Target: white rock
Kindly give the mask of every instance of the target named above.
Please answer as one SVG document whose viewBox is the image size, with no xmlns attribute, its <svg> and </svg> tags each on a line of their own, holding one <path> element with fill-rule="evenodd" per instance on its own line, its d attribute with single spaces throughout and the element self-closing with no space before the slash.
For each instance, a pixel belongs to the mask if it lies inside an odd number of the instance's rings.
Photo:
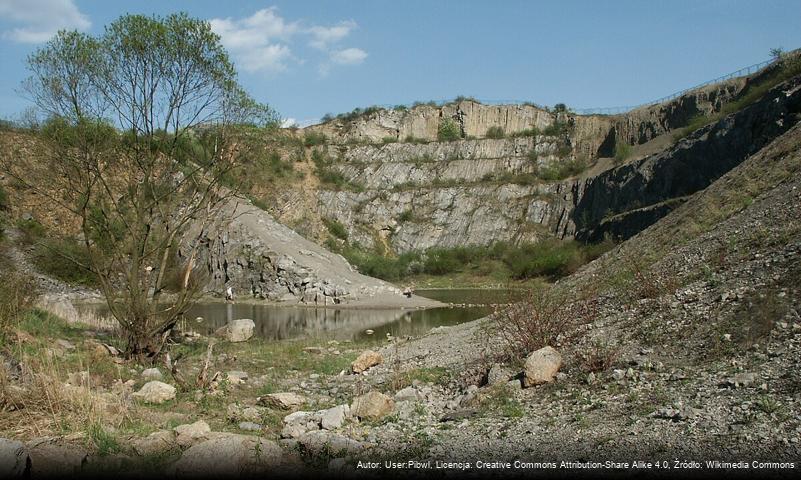
<svg viewBox="0 0 801 480">
<path fill-rule="evenodd" d="M 194 445 L 187 450 L 175 464 L 175 472 L 177 476 L 210 478 L 229 477 L 259 473 L 266 473 L 280 464 L 282 452 L 279 446 L 271 441 L 262 438 L 249 435 L 229 434 L 217 433 L 215 437 Z"/>
<path fill-rule="evenodd" d="M 28 459 L 28 454 L 24 445 L 20 442 L 4 438 L 0 438 L 0 478 L 8 479 L 21 478 L 25 472 Z"/>
<path fill-rule="evenodd" d="M 175 398 L 176 394 L 176 389 L 171 385 L 158 381 L 150 381 L 143 386 L 140 390 L 132 394 L 133 398 L 147 403 L 160 404 Z"/>
<path fill-rule="evenodd" d="M 350 410 L 349 405 L 340 405 L 326 410 L 322 412 L 321 423 L 322 428 L 328 430 L 333 430 L 341 427 L 344 423 L 346 417 Z"/>
<path fill-rule="evenodd" d="M 546 346 L 530 354 L 526 359 L 523 383 L 526 387 L 552 382 L 562 363 L 561 355 L 552 347 Z"/>
<path fill-rule="evenodd" d="M 204 421 L 200 420 L 191 424 L 179 425 L 173 429 L 176 435 L 176 440 L 179 445 L 184 448 L 206 438 L 207 434 L 211 432 L 210 426 Z"/>
<path fill-rule="evenodd" d="M 369 350 L 360 354 L 358 358 L 352 363 L 351 368 L 354 373 L 362 373 L 374 366 L 381 364 L 383 361 L 383 357 L 379 353 Z"/>
<path fill-rule="evenodd" d="M 253 320 L 247 319 L 239 319 L 230 322 L 225 326 L 217 330 L 216 334 L 221 336 L 231 342 L 241 342 L 246 341 L 252 337 L 255 327 Z"/>
<path fill-rule="evenodd" d="M 386 395 L 377 391 L 371 391 L 364 395 L 355 398 L 351 406 L 351 414 L 355 417 L 376 420 L 386 416 L 394 410 L 394 401 Z"/>
<path fill-rule="evenodd" d="M 143 379 L 147 381 L 156 380 L 162 380 L 163 376 L 158 368 L 149 368 L 142 371 L 141 375 Z"/>
<path fill-rule="evenodd" d="M 281 392 L 279 393 L 267 394 L 257 399 L 258 403 L 265 406 L 286 409 L 296 408 L 301 406 L 308 400 L 304 396 L 291 392 Z"/>
</svg>

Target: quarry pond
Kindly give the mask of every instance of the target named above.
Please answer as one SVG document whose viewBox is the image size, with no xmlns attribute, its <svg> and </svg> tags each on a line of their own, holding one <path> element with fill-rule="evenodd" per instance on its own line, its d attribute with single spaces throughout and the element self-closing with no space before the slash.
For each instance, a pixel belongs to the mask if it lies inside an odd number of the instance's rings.
<svg viewBox="0 0 801 480">
<path fill-rule="evenodd" d="M 415 291 L 419 295 L 443 302 L 447 306 L 424 309 L 376 308 L 321 308 L 252 303 L 201 302 L 192 307 L 179 327 L 205 335 L 209 335 L 230 321 L 243 318 L 252 319 L 256 325 L 254 335 L 267 340 L 279 340 L 303 338 L 354 340 L 391 336 L 418 336 L 426 333 L 435 327 L 455 325 L 480 318 L 492 313 L 494 304 L 505 303 L 519 295 L 515 290 L 497 289 L 429 289 Z M 108 315 L 105 306 L 87 304 L 76 308 L 102 317 Z"/>
</svg>

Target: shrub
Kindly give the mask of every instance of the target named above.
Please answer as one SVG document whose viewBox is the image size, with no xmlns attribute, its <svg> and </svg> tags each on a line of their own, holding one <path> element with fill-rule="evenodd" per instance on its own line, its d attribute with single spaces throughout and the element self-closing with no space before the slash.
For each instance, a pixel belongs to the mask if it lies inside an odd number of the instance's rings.
<svg viewBox="0 0 801 480">
<path fill-rule="evenodd" d="M 628 143 L 621 141 L 616 141 L 615 146 L 614 158 L 616 164 L 622 163 L 624 161 L 631 155 L 631 147 Z"/>
<path fill-rule="evenodd" d="M 4 273 L 0 277 L 0 346 L 5 344 L 7 335 L 19 322 L 22 316 L 27 310 L 31 308 L 36 297 L 36 286 L 31 278 L 20 274 L 15 271 L 11 265 L 2 265 Z"/>
<path fill-rule="evenodd" d="M 586 160 L 580 157 L 552 161 L 537 169 L 537 176 L 544 181 L 558 181 L 578 174 L 584 171 L 587 167 Z"/>
<path fill-rule="evenodd" d="M 557 121 L 548 126 L 540 132 L 547 136 L 558 136 L 563 134 L 567 132 L 568 128 L 568 124 L 564 122 L 559 122 Z"/>
<path fill-rule="evenodd" d="M 3 188 L 4 187 L 0 186 L 0 211 L 4 211 L 8 209 L 9 205 L 8 200 L 8 196 L 6 192 Z"/>
<path fill-rule="evenodd" d="M 501 139 L 505 137 L 505 133 L 503 128 L 499 126 L 493 126 L 488 128 L 486 135 L 487 138 L 496 139 Z"/>
<path fill-rule="evenodd" d="M 395 143 L 399 140 L 396 137 L 388 136 L 382 138 L 382 143 L 385 144 Z"/>
<path fill-rule="evenodd" d="M 411 209 L 407 209 L 400 214 L 398 218 L 398 223 L 403 223 L 408 222 L 412 220 L 414 216 L 413 212 Z"/>
<path fill-rule="evenodd" d="M 348 234 L 346 227 L 338 221 L 333 219 L 328 219 L 324 218 L 323 221 L 324 224 L 331 235 L 342 240 L 347 240 Z"/>
<path fill-rule="evenodd" d="M 450 119 L 444 119 L 439 123 L 437 137 L 439 141 L 450 141 L 459 140 L 462 136 L 460 127 L 454 120 Z"/>
<path fill-rule="evenodd" d="M 84 245 L 73 239 L 67 238 L 43 238 L 36 242 L 32 258 L 34 263 L 39 270 L 69 284 L 76 284 L 94 286 L 98 283 L 96 276 L 86 268 L 90 264 L 89 255 Z"/>
<path fill-rule="evenodd" d="M 577 355 L 584 371 L 589 372 L 596 372 L 603 371 L 608 369 L 618 362 L 621 350 L 619 346 L 600 341 L 594 341 L 582 348 Z"/>
<path fill-rule="evenodd" d="M 547 346 L 555 347 L 567 344 L 573 340 L 578 326 L 592 322 L 595 317 L 595 302 L 591 299 L 572 299 L 548 287 L 539 287 L 527 291 L 521 301 L 496 310 L 491 317 L 502 344 L 502 356 L 512 361 L 524 358 L 531 352 Z"/>
<path fill-rule="evenodd" d="M 510 134 L 510 137 L 535 137 L 541 134 L 540 130 L 536 127 L 533 127 L 517 132 Z"/>
<path fill-rule="evenodd" d="M 309 147 L 326 144 L 327 138 L 325 134 L 318 132 L 311 131 L 304 134 L 304 146 Z"/>
</svg>

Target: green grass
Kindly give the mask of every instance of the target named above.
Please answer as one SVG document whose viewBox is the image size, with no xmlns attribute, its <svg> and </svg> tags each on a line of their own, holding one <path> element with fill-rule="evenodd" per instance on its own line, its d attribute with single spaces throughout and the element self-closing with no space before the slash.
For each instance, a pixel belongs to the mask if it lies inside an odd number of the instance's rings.
<svg viewBox="0 0 801 480">
<path fill-rule="evenodd" d="M 619 164 L 623 162 L 631 156 L 632 150 L 631 146 L 627 142 L 619 141 L 615 143 L 614 159 L 616 164 Z"/>
<path fill-rule="evenodd" d="M 499 126 L 493 126 L 488 128 L 485 134 L 486 138 L 495 139 L 501 139 L 505 137 L 505 133 L 503 128 Z"/>
<path fill-rule="evenodd" d="M 97 276 L 87 268 L 90 264 L 90 257 L 85 245 L 72 238 L 41 238 L 35 244 L 32 259 L 34 264 L 41 271 L 67 283 L 88 286 L 94 286 L 98 284 Z"/>
<path fill-rule="evenodd" d="M 309 147 L 326 144 L 328 140 L 325 134 L 312 131 L 305 133 L 303 141 L 304 142 L 304 146 Z"/>
<path fill-rule="evenodd" d="M 327 229 L 331 235 L 342 240 L 348 240 L 348 232 L 346 228 L 343 224 L 336 220 L 332 219 L 323 218 L 322 220 Z"/>
</svg>

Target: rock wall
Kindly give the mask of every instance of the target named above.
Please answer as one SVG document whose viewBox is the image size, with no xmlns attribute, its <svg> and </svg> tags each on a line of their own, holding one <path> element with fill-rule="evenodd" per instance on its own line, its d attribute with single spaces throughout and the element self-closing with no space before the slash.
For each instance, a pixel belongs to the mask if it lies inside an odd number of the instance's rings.
<svg viewBox="0 0 801 480">
<path fill-rule="evenodd" d="M 541 125 L 558 121 L 569 125 L 566 135 L 493 139 L 481 138 L 449 142 L 352 145 L 335 140 L 326 150 L 337 158 L 332 167 L 353 183 L 362 186 L 358 191 L 319 191 L 319 215 L 336 220 L 346 227 L 350 239 L 366 247 L 384 244 L 396 252 L 471 244 L 487 245 L 497 241 L 532 242 L 548 235 L 596 240 L 610 234 L 624 239 L 642 230 L 675 207 L 687 196 L 705 187 L 795 123 L 797 92 L 792 81 L 773 91 L 757 103 L 697 132 L 656 154 L 609 169 L 556 182 L 531 182 L 532 173 L 548 164 L 613 154 L 616 142 L 643 143 L 674 130 L 696 115 L 717 112 L 727 103 L 741 94 L 748 81 L 737 79 L 700 89 L 666 104 L 640 109 L 621 116 L 575 116 L 563 113 L 557 115 L 532 107 L 506 108 L 484 106 L 468 101 L 444 107 L 421 107 L 405 114 L 380 112 L 374 115 L 392 114 L 399 133 L 413 124 L 418 136 L 435 137 L 434 119 L 460 115 L 469 136 L 494 125 L 516 130 L 537 121 Z M 371 131 L 374 139 L 388 132 L 376 130 L 381 123 L 364 118 L 355 131 Z"/>
</svg>

